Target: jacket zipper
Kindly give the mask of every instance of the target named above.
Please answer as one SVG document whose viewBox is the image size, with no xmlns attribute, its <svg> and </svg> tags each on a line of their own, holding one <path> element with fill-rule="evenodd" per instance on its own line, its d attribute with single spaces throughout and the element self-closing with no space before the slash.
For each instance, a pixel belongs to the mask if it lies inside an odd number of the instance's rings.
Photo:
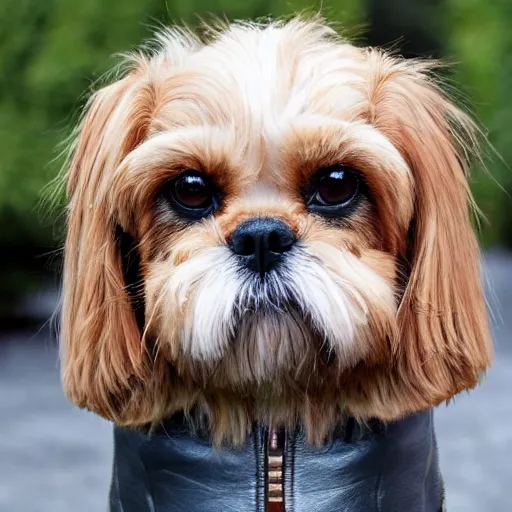
<svg viewBox="0 0 512 512">
<path fill-rule="evenodd" d="M 284 435 L 284 431 L 271 427 L 269 430 L 267 453 L 267 476 L 266 480 L 267 486 L 267 499 L 266 512 L 284 512 L 283 474 Z"/>
</svg>

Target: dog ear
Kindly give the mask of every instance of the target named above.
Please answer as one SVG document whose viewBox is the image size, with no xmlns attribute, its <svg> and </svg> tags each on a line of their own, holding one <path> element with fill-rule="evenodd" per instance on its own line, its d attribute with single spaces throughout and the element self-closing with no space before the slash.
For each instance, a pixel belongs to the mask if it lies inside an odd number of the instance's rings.
<svg viewBox="0 0 512 512">
<path fill-rule="evenodd" d="M 153 416 L 152 408 L 157 407 L 158 399 L 146 399 L 154 365 L 143 341 L 124 278 L 126 263 L 120 250 L 123 244 L 118 239 L 120 232 L 111 199 L 111 185 L 114 172 L 124 158 L 145 136 L 152 110 L 152 95 L 149 85 L 134 71 L 118 81 L 102 89 L 91 98 L 79 128 L 69 165 L 67 188 L 69 201 L 67 235 L 65 246 L 61 340 L 60 339 L 63 386 L 71 401 L 120 424 L 144 422 Z"/>
<path fill-rule="evenodd" d="M 398 311 L 398 338 L 391 342 L 392 366 L 360 371 L 359 402 L 366 401 L 376 416 L 391 419 L 439 404 L 461 391 L 476 386 L 482 374 L 491 363 L 492 345 L 480 274 L 480 253 L 471 220 L 473 201 L 468 183 L 468 156 L 475 147 L 475 128 L 471 119 L 451 103 L 425 72 L 425 63 L 401 63 L 392 65 L 390 60 L 383 60 L 378 67 L 371 97 L 372 113 L 370 121 L 392 141 L 410 166 L 415 186 L 415 212 L 409 235 L 409 274 Z M 379 59 L 375 53 L 370 58 Z"/>
</svg>

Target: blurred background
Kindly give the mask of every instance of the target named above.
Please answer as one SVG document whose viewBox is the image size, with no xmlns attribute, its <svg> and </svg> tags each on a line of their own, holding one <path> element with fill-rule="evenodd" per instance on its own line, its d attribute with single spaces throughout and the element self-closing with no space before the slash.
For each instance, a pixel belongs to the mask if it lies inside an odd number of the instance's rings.
<svg viewBox="0 0 512 512">
<path fill-rule="evenodd" d="M 324 0 L 320 2 L 301 0 L 11 0 L 0 0 L 0 419 L 0 511 L 18 512 L 104 511 L 110 475 L 111 444 L 109 424 L 66 403 L 59 385 L 56 345 L 48 320 L 57 307 L 62 233 L 62 208 L 47 209 L 43 189 L 56 175 L 63 161 L 57 157 L 93 82 L 116 63 L 111 54 L 132 49 L 163 24 L 183 21 L 192 26 L 211 14 L 233 19 L 288 15 L 305 10 L 321 12 L 339 25 L 360 44 L 383 45 L 410 57 L 424 56 L 441 58 L 452 64 L 445 75 L 469 101 L 502 160 L 489 151 L 488 174 L 478 166 L 473 172 L 472 187 L 478 203 L 489 222 L 482 225 L 480 236 L 485 249 L 484 268 L 491 285 L 486 291 L 495 311 L 494 330 L 497 349 L 497 361 L 481 388 L 438 411 L 437 420 L 442 466 L 446 481 L 449 512 L 510 511 L 507 487 L 512 481 L 512 352 L 510 341 L 512 330 L 512 223 L 512 173 L 508 168 L 512 155 L 512 0 Z"/>
</svg>

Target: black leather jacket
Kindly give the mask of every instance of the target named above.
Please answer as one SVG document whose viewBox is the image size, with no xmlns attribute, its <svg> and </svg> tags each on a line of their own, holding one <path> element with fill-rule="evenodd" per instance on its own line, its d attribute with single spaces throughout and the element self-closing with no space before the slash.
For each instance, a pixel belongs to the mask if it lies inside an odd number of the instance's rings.
<svg viewBox="0 0 512 512">
<path fill-rule="evenodd" d="M 285 433 L 282 457 L 284 508 L 287 512 L 440 512 L 442 508 L 442 483 L 439 470 L 432 411 L 427 411 L 384 426 L 377 422 L 362 428 L 350 420 L 322 449 L 308 446 L 300 429 Z M 110 499 L 110 512 L 265 512 L 268 495 L 267 475 L 268 463 L 268 429 L 258 425 L 244 447 L 238 449 L 214 448 L 206 435 L 191 435 L 181 418 L 176 417 L 166 423 L 162 431 L 152 435 L 115 427 L 115 445 L 114 468 Z"/>
</svg>

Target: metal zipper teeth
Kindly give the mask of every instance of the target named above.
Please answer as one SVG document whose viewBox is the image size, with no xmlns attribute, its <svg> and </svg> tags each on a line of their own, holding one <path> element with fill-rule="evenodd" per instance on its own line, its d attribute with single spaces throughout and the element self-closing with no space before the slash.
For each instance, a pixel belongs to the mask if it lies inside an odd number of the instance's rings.
<svg viewBox="0 0 512 512">
<path fill-rule="evenodd" d="M 283 449 L 278 430 L 272 426 L 269 432 L 269 441 L 267 455 L 267 486 L 268 490 L 267 497 L 267 503 L 266 512 L 284 512 L 283 473 Z"/>
</svg>

